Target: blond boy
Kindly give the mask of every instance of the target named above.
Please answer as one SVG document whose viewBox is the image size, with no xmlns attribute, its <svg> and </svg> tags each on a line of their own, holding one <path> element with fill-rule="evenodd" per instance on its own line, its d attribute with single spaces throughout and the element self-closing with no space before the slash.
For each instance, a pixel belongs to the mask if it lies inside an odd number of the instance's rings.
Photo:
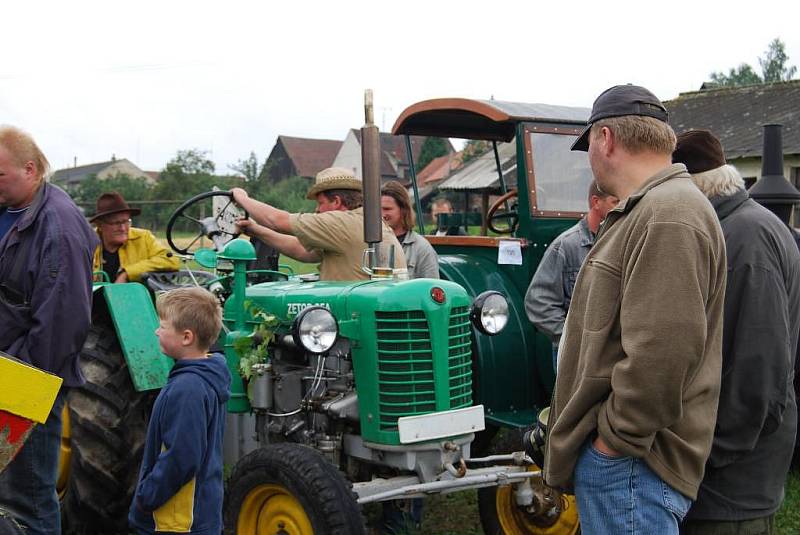
<svg viewBox="0 0 800 535">
<path fill-rule="evenodd" d="M 156 303 L 159 319 L 157 333 L 161 351 L 176 361 L 167 382 L 156 399 L 148 429 L 138 484 L 128 517 L 131 527 L 141 534 L 171 532 L 218 535 L 222 529 L 223 480 L 222 475 L 222 449 L 226 402 L 230 396 L 230 376 L 224 357 L 218 353 L 210 354 L 209 349 L 218 336 L 222 325 L 220 305 L 211 293 L 199 288 L 181 288 L 160 295 Z"/>
</svg>

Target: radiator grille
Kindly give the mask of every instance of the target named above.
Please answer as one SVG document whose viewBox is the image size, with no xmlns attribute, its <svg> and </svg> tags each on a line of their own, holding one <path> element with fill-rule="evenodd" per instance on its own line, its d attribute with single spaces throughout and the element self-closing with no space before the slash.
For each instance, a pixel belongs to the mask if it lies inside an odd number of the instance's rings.
<svg viewBox="0 0 800 535">
<path fill-rule="evenodd" d="M 449 376 L 450 405 L 452 409 L 470 406 L 472 405 L 472 387 L 471 332 L 469 321 L 469 312 L 467 307 L 457 307 L 452 310 L 449 325 L 449 354 L 448 358 Z"/>
<path fill-rule="evenodd" d="M 376 328 L 378 360 L 379 414 L 380 430 L 397 430 L 398 417 L 436 412 L 436 395 L 431 334 L 427 320 L 423 311 L 405 311 L 401 312 L 376 312 Z M 467 307 L 457 307 L 452 310 L 448 328 L 448 352 L 447 356 L 448 376 L 438 379 L 446 382 L 449 400 L 441 406 L 458 408 L 472 405 L 471 390 L 472 386 L 469 319 Z"/>
</svg>

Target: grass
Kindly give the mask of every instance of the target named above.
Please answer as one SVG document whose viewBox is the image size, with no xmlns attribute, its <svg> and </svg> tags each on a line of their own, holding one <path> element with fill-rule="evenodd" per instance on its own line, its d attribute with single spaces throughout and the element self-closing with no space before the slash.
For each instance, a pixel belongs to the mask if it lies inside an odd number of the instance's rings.
<svg viewBox="0 0 800 535">
<path fill-rule="evenodd" d="M 418 534 L 441 535 L 483 535 L 478 514 L 478 502 L 476 489 L 448 494 L 433 495 L 425 499 L 424 504 L 422 524 L 420 530 L 409 529 L 407 535 Z M 380 533 L 379 528 L 382 508 L 382 504 L 370 504 L 364 507 L 364 513 L 367 520 L 370 535 L 376 535 Z"/>
<path fill-rule="evenodd" d="M 786 535 L 792 535 L 800 533 L 800 472 L 796 469 L 789 473 L 785 490 L 786 493 L 783 506 L 778 512 L 776 520 L 776 524 L 779 534 Z"/>
</svg>

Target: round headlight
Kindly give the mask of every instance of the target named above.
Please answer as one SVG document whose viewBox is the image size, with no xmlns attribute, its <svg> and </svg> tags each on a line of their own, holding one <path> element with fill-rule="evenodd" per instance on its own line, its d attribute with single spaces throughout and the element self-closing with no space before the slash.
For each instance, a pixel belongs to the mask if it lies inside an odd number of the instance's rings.
<svg viewBox="0 0 800 535">
<path fill-rule="evenodd" d="M 324 307 L 315 306 L 306 308 L 297 315 L 293 322 L 292 329 L 292 334 L 294 342 L 309 352 L 319 354 L 328 351 L 334 344 L 338 335 L 338 325 L 332 313 Z"/>
<path fill-rule="evenodd" d="M 470 315 L 470 318 L 475 327 L 481 332 L 488 335 L 495 335 L 502 331 L 508 322 L 509 316 L 509 309 L 507 300 L 500 292 L 494 291 L 485 291 L 477 296 L 473 303 Z"/>
</svg>

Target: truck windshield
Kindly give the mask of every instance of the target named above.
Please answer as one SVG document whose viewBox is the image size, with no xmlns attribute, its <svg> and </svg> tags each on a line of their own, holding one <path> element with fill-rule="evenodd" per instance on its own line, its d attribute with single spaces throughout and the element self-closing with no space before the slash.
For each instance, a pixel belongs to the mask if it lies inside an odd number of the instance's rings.
<svg viewBox="0 0 800 535">
<path fill-rule="evenodd" d="M 532 150 L 532 166 L 535 183 L 536 203 L 535 210 L 543 212 L 586 212 L 588 208 L 588 188 L 593 177 L 589 164 L 587 153 L 582 151 L 571 151 L 570 146 L 578 136 L 572 135 L 545 133 L 529 133 Z"/>
</svg>

